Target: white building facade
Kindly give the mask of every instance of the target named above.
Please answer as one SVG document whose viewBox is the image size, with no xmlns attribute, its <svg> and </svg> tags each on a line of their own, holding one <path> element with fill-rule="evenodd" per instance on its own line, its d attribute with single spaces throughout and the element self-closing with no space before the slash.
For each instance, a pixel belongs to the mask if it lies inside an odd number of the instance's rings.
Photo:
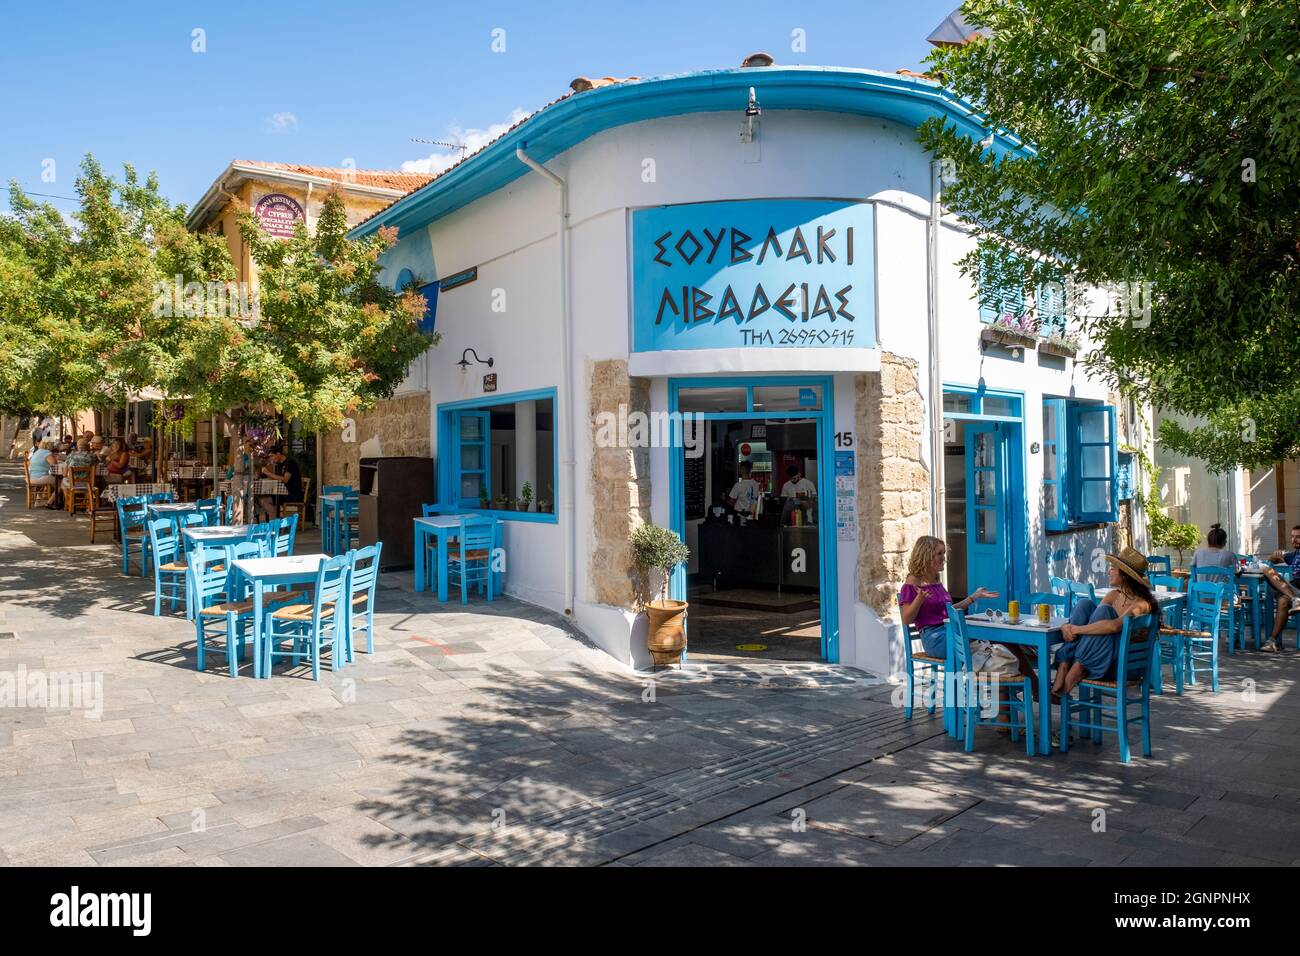
<svg viewBox="0 0 1300 956">
<path fill-rule="evenodd" d="M 1079 361 L 1026 344 L 987 343 L 992 318 L 957 265 L 975 241 L 963 223 L 936 213 L 937 165 L 915 142 L 915 126 L 938 115 L 976 138 L 986 135 L 968 108 L 931 81 L 863 70 L 765 67 L 629 81 L 571 94 L 533 115 L 489 146 L 357 228 L 354 236 L 396 225 L 399 243 L 385 255 L 385 276 L 397 286 L 415 282 L 433 299 L 442 343 L 412 368 L 410 387 L 428 388 L 438 484 L 430 499 L 494 513 L 505 522 L 506 593 L 565 615 L 615 658 L 638 667 L 648 663 L 626 535 L 644 521 L 675 529 L 696 551 L 703 522 L 722 499 L 714 454 L 699 464 L 682 447 L 696 421 L 743 424 L 742 450 L 757 446 L 772 421 L 803 436 L 802 471 L 817 490 L 804 515 L 800 555 L 817 558 L 821 657 L 887 676 L 903 665 L 895 595 L 917 536 L 939 532 L 949 542 L 949 585 L 957 597 L 980 584 L 1022 601 L 1056 576 L 1104 582 L 1102 552 L 1112 550 L 1124 491 L 1123 447 L 1148 441 L 1141 417 L 1116 415 L 1103 384 L 1090 379 Z M 526 481 L 533 493 L 531 511 L 504 510 L 499 489 L 517 499 Z M 685 598 L 697 558 L 673 579 L 673 595 Z M 638 411 L 665 432 L 638 435 Z"/>
</svg>

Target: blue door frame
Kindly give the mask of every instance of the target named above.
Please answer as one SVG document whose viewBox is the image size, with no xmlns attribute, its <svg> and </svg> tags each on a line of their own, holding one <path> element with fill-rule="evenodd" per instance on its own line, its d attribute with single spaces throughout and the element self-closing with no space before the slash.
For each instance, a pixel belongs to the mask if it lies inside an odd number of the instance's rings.
<svg viewBox="0 0 1300 956">
<path fill-rule="evenodd" d="M 970 412 L 944 412 L 944 416 L 966 424 L 967 566 L 967 579 L 969 591 L 982 584 L 994 589 L 996 583 L 974 579 L 977 574 L 1000 554 L 1004 569 L 1001 579 L 1006 584 L 997 601 L 980 601 L 980 607 L 1005 607 L 1009 599 L 1026 597 L 1031 591 L 1029 572 L 1029 532 L 1024 449 L 1024 394 L 1019 392 L 945 384 L 945 395 L 963 395 L 971 398 Z M 976 502 L 976 468 L 973 454 L 974 434 L 993 435 L 993 462 L 986 474 L 996 480 L 997 517 L 996 524 L 999 547 L 981 549 L 974 520 L 978 509 Z M 983 401 L 987 398 L 1010 400 L 1014 414 L 985 414 Z"/>
<path fill-rule="evenodd" d="M 681 388 L 700 387 L 746 388 L 746 411 L 699 413 L 700 420 L 771 420 L 787 418 L 816 419 L 818 450 L 818 535 L 822 657 L 832 663 L 839 661 L 839 630 L 833 434 L 834 412 L 833 382 L 830 377 L 783 376 L 734 378 L 701 376 L 697 378 L 670 379 L 668 383 L 672 434 L 670 454 L 670 529 L 685 541 L 684 467 L 680 451 L 683 446 L 679 414 L 679 392 Z M 822 401 L 820 410 L 753 411 L 753 388 L 771 386 L 821 386 Z M 684 565 L 675 571 L 669 587 L 674 600 L 687 600 L 686 571 Z"/>
</svg>

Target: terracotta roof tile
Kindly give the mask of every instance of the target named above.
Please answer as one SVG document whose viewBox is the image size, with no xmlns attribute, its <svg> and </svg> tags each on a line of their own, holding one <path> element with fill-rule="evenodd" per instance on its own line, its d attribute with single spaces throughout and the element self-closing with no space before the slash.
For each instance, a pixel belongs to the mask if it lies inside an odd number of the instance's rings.
<svg viewBox="0 0 1300 956">
<path fill-rule="evenodd" d="M 365 170 L 246 160 L 235 160 L 237 165 L 279 170 L 352 184 L 398 190 L 409 193 L 430 182 L 434 178 L 431 174 L 413 173 L 391 170 Z"/>
</svg>

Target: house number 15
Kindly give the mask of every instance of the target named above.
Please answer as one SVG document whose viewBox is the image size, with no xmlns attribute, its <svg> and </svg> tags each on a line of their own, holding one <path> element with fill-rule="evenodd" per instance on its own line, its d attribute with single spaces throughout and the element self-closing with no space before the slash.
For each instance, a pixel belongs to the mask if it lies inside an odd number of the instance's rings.
<svg viewBox="0 0 1300 956">
<path fill-rule="evenodd" d="M 835 443 L 837 448 L 849 448 L 853 447 L 853 431 L 835 432 Z"/>
</svg>

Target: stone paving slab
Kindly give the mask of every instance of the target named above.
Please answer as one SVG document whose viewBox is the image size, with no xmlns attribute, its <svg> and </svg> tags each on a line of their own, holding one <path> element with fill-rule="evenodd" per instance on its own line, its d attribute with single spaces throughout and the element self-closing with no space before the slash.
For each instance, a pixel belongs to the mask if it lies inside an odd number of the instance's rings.
<svg viewBox="0 0 1300 956">
<path fill-rule="evenodd" d="M 979 865 L 1290 865 L 1300 858 L 1300 695 L 1294 692 L 1300 654 L 1224 656 L 1221 693 L 1201 687 L 1155 699 L 1155 755 L 1120 765 L 1112 739 L 1041 759 L 983 729 L 969 754 L 922 711 L 909 723 L 892 704 L 895 687 L 844 667 L 745 660 L 639 674 L 624 670 L 553 614 L 507 598 L 463 606 L 413 592 L 410 573 L 381 576 L 374 651 L 314 683 L 305 669 L 278 669 L 270 681 L 229 675 L 220 656 L 204 674 L 195 670 L 194 629 L 178 616 L 152 617 L 151 580 L 123 575 L 112 545 L 87 545 L 85 519 L 22 509 L 20 480 L 0 466 L 0 633 L 0 672 L 90 671 L 103 681 L 103 713 L 93 718 L 83 709 L 0 708 L 0 865 L 799 865 L 946 866 Z M 302 547 L 316 548 L 313 529 L 303 529 Z"/>
</svg>

